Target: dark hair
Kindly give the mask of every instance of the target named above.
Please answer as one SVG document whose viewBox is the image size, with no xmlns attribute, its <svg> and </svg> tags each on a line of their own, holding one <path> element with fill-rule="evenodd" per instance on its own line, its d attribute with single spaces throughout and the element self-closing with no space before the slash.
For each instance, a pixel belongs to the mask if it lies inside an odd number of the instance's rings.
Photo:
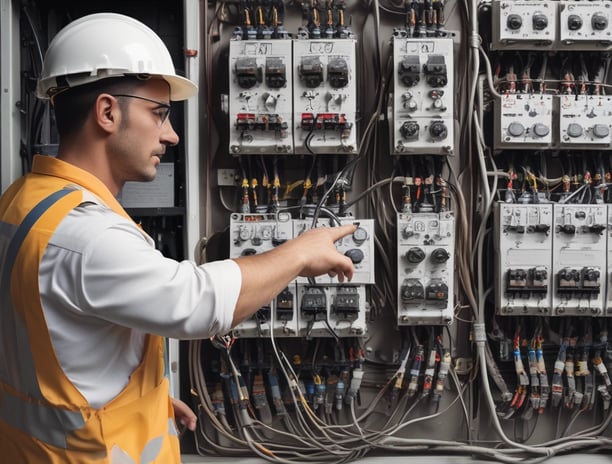
<svg viewBox="0 0 612 464">
<path fill-rule="evenodd" d="M 131 93 L 138 88 L 143 85 L 143 81 L 136 78 L 122 76 L 120 77 L 103 79 L 92 83 L 70 88 L 55 95 L 53 99 L 53 105 L 55 116 L 57 129 L 60 139 L 67 138 L 76 134 L 81 130 L 98 96 L 102 93 L 107 93 L 111 94 L 120 93 Z M 119 103 L 121 110 L 126 111 L 128 103 L 124 100 L 120 98 Z"/>
</svg>

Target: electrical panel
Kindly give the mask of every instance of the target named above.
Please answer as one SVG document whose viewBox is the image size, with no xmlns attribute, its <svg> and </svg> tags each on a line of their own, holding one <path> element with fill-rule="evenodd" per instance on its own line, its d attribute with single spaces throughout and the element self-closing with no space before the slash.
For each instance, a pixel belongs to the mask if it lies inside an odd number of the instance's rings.
<svg viewBox="0 0 612 464">
<path fill-rule="evenodd" d="M 553 204 L 531 204 L 497 203 L 495 211 L 496 276 L 495 282 L 496 302 L 496 312 L 501 315 L 531 315 L 540 316 L 549 315 L 552 298 L 552 252 L 553 230 Z"/>
<path fill-rule="evenodd" d="M 609 49 L 612 42 L 612 24 L 609 24 L 612 18 L 611 1 L 605 0 L 603 1 L 559 1 L 559 40 L 561 45 L 565 45 L 572 48 L 581 49 L 587 49 L 604 50 Z"/>
<path fill-rule="evenodd" d="M 562 95 L 558 97 L 560 102 L 559 125 L 559 139 L 562 147 L 570 148 L 610 147 L 612 140 L 611 132 L 612 126 L 612 97 L 601 95 L 582 95 Z"/>
<path fill-rule="evenodd" d="M 500 99 L 496 100 L 494 124 L 496 148 L 543 148 L 551 145 L 553 138 L 553 95 L 538 93 L 519 93 L 509 92 L 502 94 Z"/>
<path fill-rule="evenodd" d="M 555 316 L 604 316 L 605 277 L 607 250 L 606 246 L 608 213 L 606 205 L 578 204 L 555 204 L 554 209 L 553 232 L 553 258 L 552 262 L 553 290 L 552 311 Z"/>
<path fill-rule="evenodd" d="M 351 218 L 340 218 L 341 224 L 358 224 L 354 233 L 341 239 L 336 242 L 336 247 L 339 252 L 347 256 L 352 260 L 355 269 L 353 277 L 351 281 L 352 284 L 375 284 L 374 263 L 374 220 L 370 219 L 359 219 Z M 297 236 L 312 227 L 312 219 L 294 219 L 294 236 Z M 337 279 L 324 275 L 316 278 L 316 284 L 330 284 L 337 283 Z M 317 223 L 317 227 L 327 227 L 335 225 L 332 219 L 326 218 L 320 218 Z M 302 277 L 298 277 L 297 282 L 300 284 L 308 283 L 309 279 Z"/>
<path fill-rule="evenodd" d="M 233 213 L 230 219 L 230 258 L 258 254 L 268 251 L 294 237 L 291 215 L 287 213 L 269 214 L 245 214 Z M 291 284 L 267 305 L 263 307 L 250 318 L 235 326 L 233 330 L 236 336 L 245 337 L 263 337 L 273 335 L 279 337 L 297 336 L 298 330 L 297 326 L 296 297 L 295 285 Z"/>
<path fill-rule="evenodd" d="M 397 317 L 398 325 L 436 325 L 451 324 L 454 313 L 454 256 L 455 252 L 454 215 L 451 211 L 441 213 L 398 213 L 397 218 L 397 226 L 398 312 Z"/>
<path fill-rule="evenodd" d="M 492 47 L 497 50 L 510 46 L 514 49 L 546 49 L 551 47 L 557 38 L 557 2 L 542 1 L 538 0 L 532 1 L 494 0 L 492 4 L 493 10 L 493 38 Z"/>
<path fill-rule="evenodd" d="M 255 154 L 293 154 L 293 133 L 291 108 L 292 102 L 292 77 L 293 73 L 292 54 L 292 41 L 284 39 L 273 40 L 230 40 L 229 71 L 230 75 L 229 96 L 229 108 L 230 128 L 229 151 L 232 155 Z"/>
<path fill-rule="evenodd" d="M 392 133 L 392 154 L 430 154 L 451 155 L 454 151 L 454 90 L 453 40 L 444 38 L 418 39 L 400 37 L 396 35 L 393 40 L 394 77 L 392 117 L 391 127 Z"/>
<path fill-rule="evenodd" d="M 293 75 L 293 100 L 295 147 L 295 154 L 355 154 L 359 151 L 357 135 L 356 64 L 356 39 L 344 39 L 314 40 L 298 39 L 293 41 L 294 70 Z"/>
</svg>

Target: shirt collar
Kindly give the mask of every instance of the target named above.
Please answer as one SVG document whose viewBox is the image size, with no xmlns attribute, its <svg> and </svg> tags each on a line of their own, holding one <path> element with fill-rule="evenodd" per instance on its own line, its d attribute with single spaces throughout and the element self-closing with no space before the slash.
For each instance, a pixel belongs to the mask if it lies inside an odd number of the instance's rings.
<svg viewBox="0 0 612 464">
<path fill-rule="evenodd" d="M 115 212 L 131 220 L 131 218 L 103 182 L 98 178 L 92 174 L 74 165 L 50 156 L 39 155 L 35 155 L 33 159 L 32 173 L 60 178 L 85 189 L 91 192 L 95 195 L 105 204 Z"/>
</svg>

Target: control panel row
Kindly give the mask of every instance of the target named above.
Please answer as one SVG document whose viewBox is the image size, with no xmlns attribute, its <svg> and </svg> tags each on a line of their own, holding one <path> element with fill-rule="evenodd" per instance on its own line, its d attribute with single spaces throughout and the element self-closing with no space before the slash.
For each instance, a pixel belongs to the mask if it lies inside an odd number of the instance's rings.
<svg viewBox="0 0 612 464">
<path fill-rule="evenodd" d="M 556 95 L 533 93 L 505 93 L 496 101 L 494 121 L 495 131 L 495 147 L 499 149 L 518 148 L 535 148 L 548 149 L 552 148 L 593 149 L 611 148 L 612 144 L 612 97 L 607 95 L 566 94 Z"/>
<path fill-rule="evenodd" d="M 491 45 L 492 49 L 529 49 L 604 50 L 608 50 L 612 45 L 612 2 L 605 0 L 552 1 L 530 0 L 525 1 L 503 0 L 494 0 L 492 4 L 493 40 Z"/>
<path fill-rule="evenodd" d="M 337 241 L 335 246 L 339 252 L 350 258 L 356 270 L 350 283 L 340 284 L 336 278 L 324 275 L 315 278 L 299 277 L 267 305 L 263 307 L 252 317 L 234 327 L 234 334 L 241 337 L 263 337 L 273 335 L 279 337 L 347 337 L 364 336 L 366 332 L 366 314 L 368 310 L 366 294 L 366 285 L 374 283 L 374 221 L 370 219 L 360 220 L 351 217 L 335 218 L 320 218 L 315 223 L 315 227 L 330 227 L 342 224 L 356 224 L 357 228 L 352 234 Z M 264 253 L 301 234 L 313 227 L 313 218 L 292 219 L 290 213 L 272 214 L 233 214 L 230 219 L 230 258 Z"/>
<path fill-rule="evenodd" d="M 495 278 L 496 310 L 499 315 L 604 316 L 612 316 L 612 299 L 610 295 L 612 286 L 612 231 L 608 226 L 612 218 L 612 206 L 604 204 L 519 204 L 498 203 L 496 207 L 495 217 L 496 269 Z"/>
<path fill-rule="evenodd" d="M 356 86 L 356 40 L 350 39 L 302 40 L 276 39 L 272 40 L 234 40 L 230 41 L 229 74 L 229 106 L 230 129 L 229 152 L 233 155 L 266 154 L 354 154 L 358 152 Z"/>
</svg>

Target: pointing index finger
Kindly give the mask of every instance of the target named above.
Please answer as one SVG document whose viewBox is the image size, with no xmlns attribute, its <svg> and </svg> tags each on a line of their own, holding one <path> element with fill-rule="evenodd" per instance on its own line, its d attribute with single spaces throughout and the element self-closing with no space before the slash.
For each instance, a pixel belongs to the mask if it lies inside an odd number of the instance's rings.
<svg viewBox="0 0 612 464">
<path fill-rule="evenodd" d="M 343 237 L 350 234 L 355 232 L 359 224 L 360 223 L 354 223 L 352 224 L 347 224 L 337 227 L 333 227 L 329 229 L 332 232 L 334 241 L 338 240 Z"/>
</svg>

